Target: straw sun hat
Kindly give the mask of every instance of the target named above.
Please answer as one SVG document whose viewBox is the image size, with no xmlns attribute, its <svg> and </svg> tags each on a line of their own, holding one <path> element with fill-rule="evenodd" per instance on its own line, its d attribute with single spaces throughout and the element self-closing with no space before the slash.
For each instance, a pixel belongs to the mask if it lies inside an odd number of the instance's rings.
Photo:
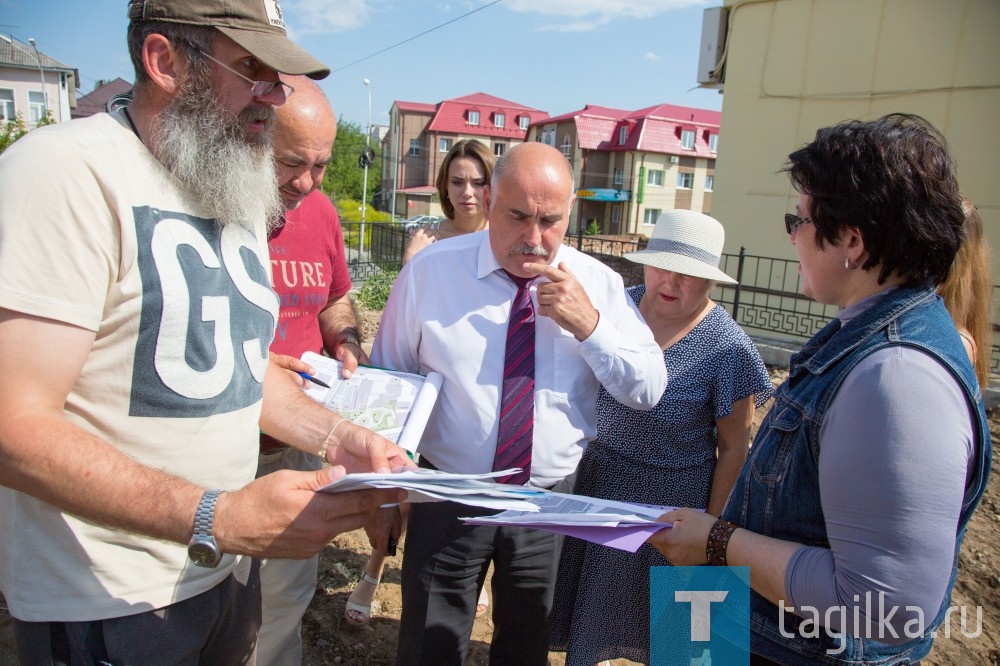
<svg viewBox="0 0 1000 666">
<path fill-rule="evenodd" d="M 668 210 L 660 215 L 656 222 L 652 236 L 649 240 L 646 249 L 623 254 L 628 260 L 685 275 L 712 280 L 720 283 L 733 284 L 738 282 L 718 268 L 723 250 L 725 235 L 722 225 L 711 217 L 689 210 Z"/>
</svg>

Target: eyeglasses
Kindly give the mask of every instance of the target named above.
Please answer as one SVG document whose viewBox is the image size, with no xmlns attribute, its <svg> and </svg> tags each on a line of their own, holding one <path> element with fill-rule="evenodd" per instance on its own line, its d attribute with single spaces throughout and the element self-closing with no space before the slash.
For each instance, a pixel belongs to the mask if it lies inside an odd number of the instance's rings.
<svg viewBox="0 0 1000 666">
<path fill-rule="evenodd" d="M 786 213 L 784 216 L 784 222 L 787 235 L 792 235 L 801 225 L 813 222 L 810 218 L 800 217 L 790 213 Z"/>
<path fill-rule="evenodd" d="M 248 77 L 233 69 L 204 51 L 198 51 L 202 55 L 247 82 L 251 84 L 251 92 L 254 97 L 264 97 L 271 93 L 276 87 L 281 86 L 286 99 L 294 93 L 294 87 L 280 80 L 276 81 L 256 81 Z"/>
</svg>

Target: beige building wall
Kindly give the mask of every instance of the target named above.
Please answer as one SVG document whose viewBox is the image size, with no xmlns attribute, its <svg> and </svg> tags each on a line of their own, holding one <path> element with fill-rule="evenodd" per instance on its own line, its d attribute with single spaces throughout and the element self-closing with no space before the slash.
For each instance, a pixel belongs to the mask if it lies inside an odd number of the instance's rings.
<svg viewBox="0 0 1000 666">
<path fill-rule="evenodd" d="M 1000 144 L 1000 0 L 724 0 L 730 16 L 719 153 L 711 213 L 727 227 L 726 252 L 736 254 L 742 244 L 750 254 L 795 259 L 783 229 L 782 214 L 793 211 L 797 195 L 784 174 L 778 174 L 789 153 L 812 139 L 816 129 L 852 118 L 873 119 L 890 112 L 910 112 L 926 117 L 945 135 L 956 160 L 962 190 L 978 205 L 994 255 L 994 283 L 1000 283 Z"/>
</svg>

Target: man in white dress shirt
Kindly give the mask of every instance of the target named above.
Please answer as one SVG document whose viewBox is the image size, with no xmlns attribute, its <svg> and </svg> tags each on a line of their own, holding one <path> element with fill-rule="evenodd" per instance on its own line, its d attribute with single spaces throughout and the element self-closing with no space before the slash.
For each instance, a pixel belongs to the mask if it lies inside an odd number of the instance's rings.
<svg viewBox="0 0 1000 666">
<path fill-rule="evenodd" d="M 413 372 L 439 371 L 444 377 L 443 387 L 419 448 L 422 466 L 463 473 L 491 472 L 496 452 L 509 318 L 518 289 L 513 278 L 534 278 L 529 288 L 534 314 L 533 435 L 530 445 L 530 482 L 532 486 L 567 491 L 584 447 L 596 432 L 596 397 L 601 384 L 618 400 L 637 409 L 650 409 L 658 403 L 668 379 L 661 351 L 637 309 L 625 295 L 621 277 L 596 260 L 562 244 L 574 198 L 572 169 L 562 153 L 541 143 L 525 143 L 510 149 L 498 162 L 484 200 L 490 229 L 436 243 L 414 257 L 401 272 L 387 303 L 371 357 L 376 365 Z M 397 664 L 460 664 L 464 661 L 474 618 L 477 590 L 493 560 L 493 638 L 490 663 L 547 664 L 548 619 L 562 538 L 547 532 L 516 528 L 464 525 L 457 517 L 489 513 L 450 502 L 413 505 L 403 564 L 403 606 Z"/>
</svg>

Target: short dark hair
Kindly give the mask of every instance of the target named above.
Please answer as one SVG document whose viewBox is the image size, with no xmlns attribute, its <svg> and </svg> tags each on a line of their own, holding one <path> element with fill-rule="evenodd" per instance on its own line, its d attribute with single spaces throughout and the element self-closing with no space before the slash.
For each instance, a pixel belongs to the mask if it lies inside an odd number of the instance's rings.
<svg viewBox="0 0 1000 666">
<path fill-rule="evenodd" d="M 867 270 L 880 265 L 879 284 L 895 273 L 902 276 L 904 286 L 936 286 L 945 280 L 962 239 L 964 216 L 954 164 L 941 133 L 926 120 L 916 115 L 893 113 L 872 121 L 855 120 L 818 130 L 812 142 L 790 154 L 786 168 L 795 189 L 811 197 L 811 209 L 808 213 L 815 227 L 818 247 L 822 248 L 827 241 L 835 246 L 844 228 L 856 228 L 861 235 L 868 256 L 862 267 Z"/>
<path fill-rule="evenodd" d="M 496 158 L 482 142 L 474 139 L 462 139 L 453 145 L 441 165 L 437 176 L 436 185 L 441 205 L 444 212 L 449 219 L 454 219 L 455 211 L 454 206 L 447 196 L 448 174 L 451 164 L 455 159 L 464 157 L 478 161 L 483 169 L 485 182 L 489 184 L 492 177 L 493 169 Z"/>
<path fill-rule="evenodd" d="M 145 40 L 152 34 L 161 34 L 183 51 L 187 61 L 197 63 L 204 62 L 200 51 L 209 52 L 213 41 L 219 33 L 214 27 L 210 27 L 160 21 L 131 21 L 127 31 L 127 42 L 129 53 L 135 72 L 135 87 L 142 90 L 149 82 L 149 77 L 142 60 L 142 50 Z"/>
</svg>

